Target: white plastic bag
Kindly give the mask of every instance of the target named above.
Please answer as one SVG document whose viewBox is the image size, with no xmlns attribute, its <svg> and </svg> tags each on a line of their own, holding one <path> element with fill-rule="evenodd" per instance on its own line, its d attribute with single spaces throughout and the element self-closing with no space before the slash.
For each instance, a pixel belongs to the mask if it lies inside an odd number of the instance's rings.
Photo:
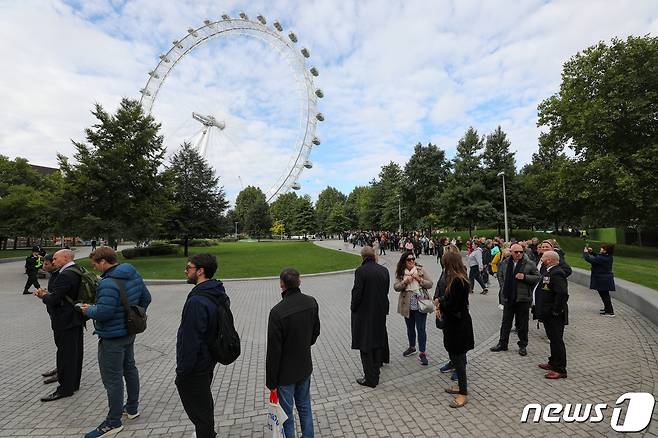
<svg viewBox="0 0 658 438">
<path fill-rule="evenodd" d="M 268 411 L 267 426 L 272 433 L 272 438 L 285 438 L 285 434 L 283 428 L 283 424 L 288 418 L 285 412 L 279 403 L 276 391 L 272 391 L 270 395 L 269 412 Z"/>
</svg>

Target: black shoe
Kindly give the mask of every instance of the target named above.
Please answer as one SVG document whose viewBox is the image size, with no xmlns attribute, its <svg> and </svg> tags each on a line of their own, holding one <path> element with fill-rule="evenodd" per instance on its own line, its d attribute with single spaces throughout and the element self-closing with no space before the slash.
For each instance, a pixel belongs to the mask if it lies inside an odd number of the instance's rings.
<svg viewBox="0 0 658 438">
<path fill-rule="evenodd" d="M 357 378 L 355 382 L 362 386 L 366 386 L 371 388 L 375 388 L 376 386 L 376 384 L 372 384 L 367 382 L 365 378 Z"/>
<path fill-rule="evenodd" d="M 402 353 L 404 357 L 407 357 L 412 355 L 417 352 L 415 347 L 410 347 Z"/>
<path fill-rule="evenodd" d="M 527 351 L 526 347 L 519 347 L 519 348 L 518 352 L 520 356 L 527 356 Z"/>
<path fill-rule="evenodd" d="M 50 377 L 57 374 L 57 368 L 55 368 L 53 369 L 48 371 L 41 374 L 44 377 Z"/>
<path fill-rule="evenodd" d="M 499 343 L 495 346 L 490 348 L 490 351 L 494 352 L 507 351 L 508 349 L 508 347 L 503 345 Z"/>
<path fill-rule="evenodd" d="M 31 295 L 32 293 L 28 291 L 25 291 L 21 294 L 26 295 Z"/>
<path fill-rule="evenodd" d="M 43 380 L 43 383 L 46 384 L 54 383 L 58 381 L 58 379 L 57 375 L 53 375 L 55 376 L 51 376 Z"/>
<path fill-rule="evenodd" d="M 486 288 L 482 290 L 481 294 L 485 295 L 486 294 L 488 293 L 488 289 Z"/>
<path fill-rule="evenodd" d="M 39 399 L 43 402 L 48 402 L 57 400 L 63 398 L 72 396 L 74 394 L 63 394 L 57 391 L 54 392 Z"/>
</svg>

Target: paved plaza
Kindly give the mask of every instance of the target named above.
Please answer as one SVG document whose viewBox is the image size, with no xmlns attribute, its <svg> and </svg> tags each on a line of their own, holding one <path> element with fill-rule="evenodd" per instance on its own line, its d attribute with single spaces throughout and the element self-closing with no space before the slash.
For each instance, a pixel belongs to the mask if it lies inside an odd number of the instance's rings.
<svg viewBox="0 0 658 438">
<path fill-rule="evenodd" d="M 518 356 L 513 333 L 508 352 L 492 353 L 488 349 L 497 342 L 502 312 L 497 309 L 497 286 L 487 295 L 471 294 L 471 309 L 477 347 L 468 354 L 469 403 L 463 409 L 451 409 L 444 388 L 450 385 L 449 374 L 441 374 L 437 368 L 447 360 L 440 331 L 434 327 L 432 317 L 428 318 L 428 368 L 420 365 L 416 357 L 401 357 L 407 343 L 403 318 L 396 313 L 397 292 L 389 291 L 391 305 L 388 323 L 391 362 L 382 369 L 381 384 L 375 389 L 361 387 L 353 381 L 362 374 L 358 351 L 350 350 L 350 296 L 353 274 L 344 273 L 303 278 L 302 290 L 316 298 L 320 306 L 321 334 L 313 349 L 314 363 L 312 390 L 316 436 L 328 437 L 503 436 L 614 436 L 610 422 L 617 397 L 628 392 L 647 392 L 658 395 L 658 329 L 634 310 L 615 301 L 616 318 L 599 317 L 600 303 L 597 293 L 570 283 L 570 323 L 565 332 L 569 376 L 567 380 L 547 381 L 536 364 L 546 361 L 549 349 L 543 330 L 531 324 L 527 357 Z M 25 280 L 21 262 L 0 264 L 0 352 L 0 437 L 77 437 L 102 422 L 108 408 L 96 361 L 97 341 L 90 328 L 85 333 L 85 356 L 81 389 L 73 397 L 43 404 L 38 399 L 56 387 L 42 384 L 40 373 L 55 366 L 55 347 L 46 308 L 34 297 L 19 295 Z M 223 437 L 262 437 L 266 430 L 267 392 L 265 381 L 266 328 L 268 311 L 280 298 L 278 280 L 228 281 L 227 286 L 244 354 L 230 367 L 218 366 L 213 386 L 218 433 Z M 190 437 L 193 429 L 183 410 L 174 383 L 176 330 L 189 285 L 149 286 L 153 299 L 149 312 L 149 329 L 137 337 L 135 349 L 141 380 L 141 417 L 125 421 L 125 429 L 117 437 Z M 603 422 L 521 424 L 520 416 L 527 403 L 555 403 L 608 403 Z M 419 260 L 436 280 L 440 270 L 434 257 L 422 256 Z M 652 424 L 639 436 L 658 437 L 658 412 L 654 411 Z M 393 271 L 399 252 L 381 258 L 381 262 Z M 319 244 L 349 252 L 352 247 L 333 240 Z"/>
</svg>

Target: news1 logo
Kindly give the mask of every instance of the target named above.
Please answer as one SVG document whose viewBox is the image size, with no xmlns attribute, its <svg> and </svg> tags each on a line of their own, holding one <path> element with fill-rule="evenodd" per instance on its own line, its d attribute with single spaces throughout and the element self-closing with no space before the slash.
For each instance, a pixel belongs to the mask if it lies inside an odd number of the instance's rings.
<svg viewBox="0 0 658 438">
<path fill-rule="evenodd" d="M 563 421 L 567 423 L 582 423 L 588 421 L 592 423 L 598 423 L 604 421 L 604 411 L 609 408 L 606 403 L 594 404 L 569 404 L 551 403 L 543 407 L 535 402 L 524 407 L 521 417 L 521 423 L 527 423 L 530 416 L 530 412 L 534 411 L 531 421 L 537 424 L 541 420 L 547 423 L 557 423 Z M 656 401 L 651 393 L 637 393 L 625 393 L 616 400 L 612 413 L 610 424 L 613 430 L 617 432 L 639 432 L 645 429 L 650 423 Z M 619 424 L 623 407 L 618 406 L 629 400 L 623 424 Z"/>
</svg>

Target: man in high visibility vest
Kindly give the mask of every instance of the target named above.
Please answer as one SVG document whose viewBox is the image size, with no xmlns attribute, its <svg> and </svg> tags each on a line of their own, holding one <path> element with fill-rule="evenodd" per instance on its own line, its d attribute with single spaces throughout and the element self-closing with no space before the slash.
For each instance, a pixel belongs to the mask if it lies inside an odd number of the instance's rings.
<svg viewBox="0 0 658 438">
<path fill-rule="evenodd" d="M 40 287 L 38 280 L 38 271 L 43 265 L 43 261 L 42 257 L 39 252 L 39 248 L 35 246 L 32 249 L 32 254 L 26 258 L 25 271 L 28 277 L 27 281 L 24 288 L 23 294 L 30 294 L 29 289 L 33 284 L 38 290 Z"/>
</svg>

